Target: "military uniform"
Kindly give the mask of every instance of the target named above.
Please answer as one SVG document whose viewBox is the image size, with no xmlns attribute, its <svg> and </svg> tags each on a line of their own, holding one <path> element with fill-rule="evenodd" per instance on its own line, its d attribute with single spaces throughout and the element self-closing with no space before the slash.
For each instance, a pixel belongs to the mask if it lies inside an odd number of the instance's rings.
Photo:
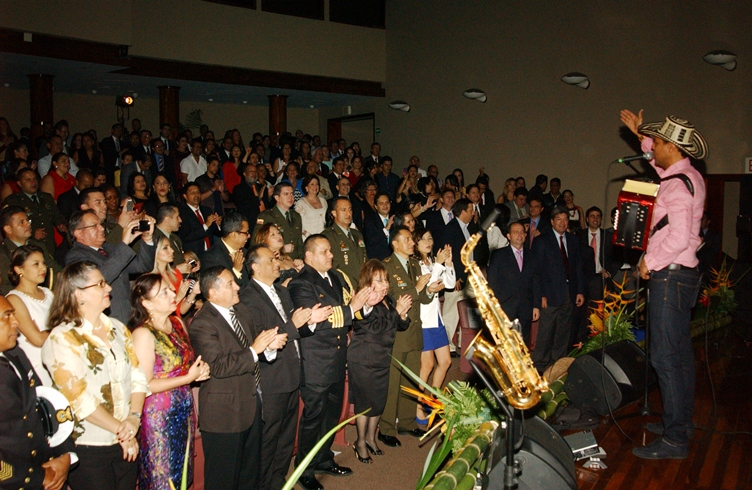
<svg viewBox="0 0 752 490">
<path fill-rule="evenodd" d="M 253 231 L 254 235 L 262 224 L 271 223 L 278 227 L 283 236 L 284 244 L 292 244 L 294 247 L 293 251 L 288 256 L 293 259 L 303 259 L 304 255 L 302 235 L 302 218 L 294 209 L 290 208 L 289 211 L 291 223 L 288 222 L 284 214 L 276 204 L 274 207 L 259 214 L 257 218 L 255 227 Z"/>
<path fill-rule="evenodd" d="M 56 245 L 54 235 L 55 227 L 63 224 L 68 226 L 58 209 L 52 196 L 45 192 L 39 191 L 33 195 L 37 197 L 38 202 L 35 202 L 28 196 L 23 191 L 9 196 L 5 199 L 5 205 L 18 206 L 25 210 L 32 226 L 32 238 L 38 229 L 44 229 L 46 232 L 46 237 L 42 242 L 44 243 L 46 250 L 56 250 Z"/>
<path fill-rule="evenodd" d="M 339 225 L 335 223 L 321 233 L 330 241 L 333 257 L 332 268 L 347 274 L 353 286 L 357 284 L 361 268 L 367 259 L 364 239 L 362 234 L 357 229 L 351 228 L 349 238 Z"/>
<path fill-rule="evenodd" d="M 0 384 L 3 394 L 3 401 L 0 405 L 0 434 L 0 488 L 7 489 L 14 488 L 42 488 L 45 471 L 41 465 L 51 459 L 75 450 L 73 441 L 70 437 L 59 446 L 53 448 L 49 446 L 40 416 L 36 409 L 36 387 L 42 384 L 33 369 L 30 362 L 20 347 L 17 346 L 0 354 Z"/>
<path fill-rule="evenodd" d="M 396 333 L 392 356 L 404 364 L 415 374 L 420 374 L 420 358 L 423 347 L 422 321 L 420 315 L 420 304 L 429 304 L 434 296 L 428 294 L 427 285 L 419 294 L 416 289 L 416 284 L 422 273 L 420 265 L 415 259 L 409 258 L 407 262 L 407 271 L 395 254 L 383 260 L 389 279 L 389 295 L 398 300 L 400 296 L 407 294 L 412 297 L 413 302 L 408 314 L 410 324 L 407 330 Z M 417 428 L 415 421 L 415 400 L 401 393 L 400 385 L 411 386 L 415 385 L 411 378 L 403 373 L 400 367 L 394 363 L 390 366 L 388 397 L 380 425 L 381 433 L 388 436 L 397 436 L 397 428 L 394 421 L 399 418 L 399 430 L 409 431 Z"/>
</svg>

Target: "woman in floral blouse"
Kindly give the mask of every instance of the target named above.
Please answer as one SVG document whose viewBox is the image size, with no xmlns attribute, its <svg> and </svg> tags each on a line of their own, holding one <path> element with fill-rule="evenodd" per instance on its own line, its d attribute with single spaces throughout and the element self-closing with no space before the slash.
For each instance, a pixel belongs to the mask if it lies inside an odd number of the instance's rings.
<svg viewBox="0 0 752 490">
<path fill-rule="evenodd" d="M 77 262 L 66 267 L 56 280 L 54 291 L 55 297 L 48 322 L 51 332 L 42 349 L 42 361 L 51 375 L 55 387 L 63 393 L 71 404 L 75 417 L 74 437 L 80 464 L 70 473 L 68 482 L 73 490 L 88 489 L 116 489 L 131 490 L 135 488 L 137 467 L 135 463 L 139 450 L 136 436 L 140 426 L 140 418 L 148 386 L 144 372 L 140 369 L 130 333 L 121 322 L 102 313 L 110 306 L 110 288 L 95 264 L 91 262 Z"/>
</svg>

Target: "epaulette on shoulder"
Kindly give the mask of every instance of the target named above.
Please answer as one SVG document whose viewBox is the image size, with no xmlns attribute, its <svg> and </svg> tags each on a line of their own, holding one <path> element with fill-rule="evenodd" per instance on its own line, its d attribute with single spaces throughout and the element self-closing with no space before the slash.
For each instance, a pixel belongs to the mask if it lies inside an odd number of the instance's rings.
<svg viewBox="0 0 752 490">
<path fill-rule="evenodd" d="M 389 263 L 391 259 L 391 257 L 386 257 L 388 258 L 383 259 L 384 264 L 385 263 Z"/>
</svg>

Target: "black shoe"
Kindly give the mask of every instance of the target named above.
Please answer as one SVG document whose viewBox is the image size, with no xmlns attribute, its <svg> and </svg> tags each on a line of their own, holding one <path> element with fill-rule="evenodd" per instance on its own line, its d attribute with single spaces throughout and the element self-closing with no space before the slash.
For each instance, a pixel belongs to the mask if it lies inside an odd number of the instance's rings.
<svg viewBox="0 0 752 490">
<path fill-rule="evenodd" d="M 656 423 L 647 423 L 645 429 L 652 433 L 659 435 L 663 435 L 664 429 L 663 425 L 660 421 Z M 694 435 L 694 423 L 692 426 L 686 430 L 686 435 L 688 439 L 693 439 Z"/>
<path fill-rule="evenodd" d="M 318 480 L 313 476 L 301 476 L 298 481 L 298 482 L 304 489 L 309 490 L 323 490 L 324 488 Z"/>
<path fill-rule="evenodd" d="M 379 441 L 383 442 L 386 445 L 392 447 L 400 447 L 401 443 L 397 437 L 385 435 L 379 433 L 377 437 Z"/>
<path fill-rule="evenodd" d="M 373 459 L 369 456 L 365 458 L 362 458 L 359 453 L 355 444 L 354 443 L 352 447 L 358 460 L 362 463 L 369 464 L 373 463 Z"/>
<path fill-rule="evenodd" d="M 658 438 L 648 445 L 643 447 L 633 448 L 632 453 L 639 458 L 655 460 L 660 459 L 675 459 L 679 460 L 688 458 L 688 444 L 678 445 L 667 442 L 664 438 Z"/>
<path fill-rule="evenodd" d="M 352 470 L 348 467 L 340 466 L 335 462 L 332 462 L 330 466 L 325 468 L 319 468 L 315 469 L 315 473 L 323 474 L 327 474 L 335 476 L 347 476 L 352 474 Z"/>
<path fill-rule="evenodd" d="M 398 433 L 401 434 L 406 435 L 410 435 L 419 438 L 426 434 L 426 431 L 423 430 L 418 428 L 414 428 L 416 429 L 408 430 L 398 430 Z"/>
<path fill-rule="evenodd" d="M 384 455 L 384 452 L 374 444 L 377 448 L 372 447 L 368 442 L 365 442 L 366 446 L 369 453 L 375 455 L 379 456 Z"/>
<path fill-rule="evenodd" d="M 460 354 L 456 351 L 451 351 L 450 354 L 451 358 L 459 358 L 460 356 Z"/>
</svg>

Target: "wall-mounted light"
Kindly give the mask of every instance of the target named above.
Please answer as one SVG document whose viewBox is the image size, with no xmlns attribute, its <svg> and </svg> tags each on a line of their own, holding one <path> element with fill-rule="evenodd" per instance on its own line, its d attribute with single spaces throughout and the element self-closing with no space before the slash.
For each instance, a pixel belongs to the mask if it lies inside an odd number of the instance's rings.
<svg viewBox="0 0 752 490">
<path fill-rule="evenodd" d="M 116 96 L 116 100 L 115 102 L 116 106 L 124 108 L 132 106 L 134 101 L 132 97 L 128 95 L 119 95 L 121 96 Z"/>
<path fill-rule="evenodd" d="M 736 55 L 731 52 L 723 50 L 717 50 L 707 53 L 703 58 L 703 60 L 712 65 L 719 66 L 729 71 L 733 71 L 737 67 Z"/>
<path fill-rule="evenodd" d="M 411 108 L 409 104 L 407 102 L 400 100 L 395 100 L 389 104 L 390 109 L 399 110 L 405 112 L 409 112 Z"/>
<path fill-rule="evenodd" d="M 589 78 L 585 74 L 577 72 L 570 72 L 562 77 L 561 80 L 565 83 L 569 85 L 576 86 L 586 89 L 590 86 L 590 82 Z"/>
<path fill-rule="evenodd" d="M 471 88 L 463 92 L 463 96 L 469 99 L 479 101 L 477 102 L 485 103 L 487 100 L 487 96 L 485 92 L 480 89 L 476 88 Z"/>
</svg>

